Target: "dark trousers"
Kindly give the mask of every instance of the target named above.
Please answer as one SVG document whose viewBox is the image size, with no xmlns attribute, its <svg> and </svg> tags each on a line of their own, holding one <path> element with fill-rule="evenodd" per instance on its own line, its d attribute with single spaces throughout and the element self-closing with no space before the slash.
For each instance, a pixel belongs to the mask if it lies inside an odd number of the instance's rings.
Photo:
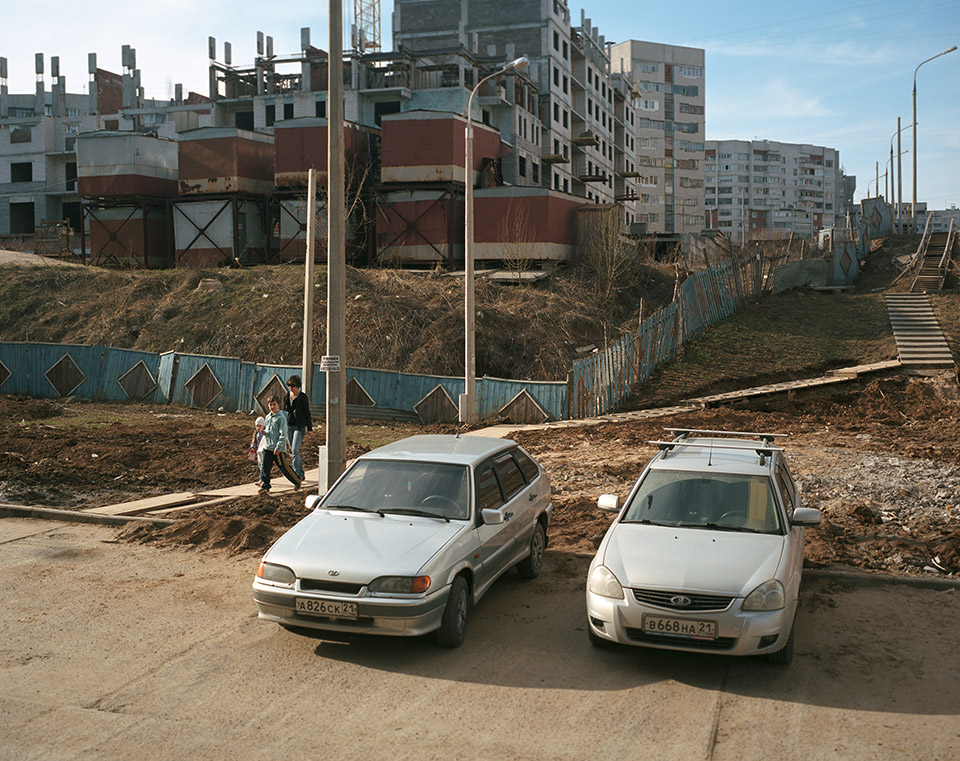
<svg viewBox="0 0 960 761">
<path fill-rule="evenodd" d="M 296 486 L 300 486 L 301 480 L 292 468 L 290 459 L 286 453 L 282 452 L 275 454 L 273 450 L 267 449 L 263 449 L 263 459 L 260 476 L 262 488 L 266 489 L 270 489 L 270 478 L 274 463 L 276 463 L 280 471 L 290 482 Z"/>
</svg>

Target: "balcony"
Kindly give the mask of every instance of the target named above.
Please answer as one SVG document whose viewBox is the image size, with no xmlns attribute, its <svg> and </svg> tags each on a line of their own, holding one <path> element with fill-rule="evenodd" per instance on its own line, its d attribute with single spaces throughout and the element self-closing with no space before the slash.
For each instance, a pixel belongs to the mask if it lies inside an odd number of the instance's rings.
<svg viewBox="0 0 960 761">
<path fill-rule="evenodd" d="M 561 154 L 553 153 L 541 155 L 541 162 L 545 164 L 556 164 L 569 163 L 569 159 Z"/>
<path fill-rule="evenodd" d="M 591 145 L 596 146 L 600 145 L 600 140 L 592 131 L 587 131 L 580 134 L 579 136 L 571 138 L 571 142 L 575 145 L 582 146 L 589 146 Z"/>
</svg>

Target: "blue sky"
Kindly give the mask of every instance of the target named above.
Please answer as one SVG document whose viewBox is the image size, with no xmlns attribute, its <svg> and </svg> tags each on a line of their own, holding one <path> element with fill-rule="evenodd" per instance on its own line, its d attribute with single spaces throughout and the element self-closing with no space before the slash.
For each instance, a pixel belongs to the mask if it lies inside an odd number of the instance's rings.
<svg viewBox="0 0 960 761">
<path fill-rule="evenodd" d="M 703 48 L 706 52 L 706 139 L 762 139 L 819 144 L 838 149 L 846 172 L 858 176 L 856 199 L 875 194 L 875 162 L 883 175 L 899 115 L 905 128 L 912 122 L 911 95 L 914 69 L 920 62 L 960 42 L 960 0 L 874 0 L 870 2 L 809 0 L 801 5 L 774 0 L 685 1 L 681 16 L 670 3 L 648 3 L 637 0 L 591 0 L 570 4 L 572 19 L 579 24 L 581 6 L 609 41 L 636 39 Z M 10 92 L 34 91 L 33 55 L 37 52 L 59 56 L 70 91 L 85 91 L 87 52 L 97 52 L 100 67 L 121 72 L 120 50 L 123 43 L 135 47 L 147 97 L 170 97 L 175 82 L 205 94 L 207 86 L 207 36 L 232 42 L 235 64 L 253 61 L 257 29 L 273 36 L 278 55 L 298 51 L 300 26 L 311 26 L 313 45 L 326 48 L 328 3 L 260 3 L 249 0 L 166 0 L 162 3 L 131 3 L 127 0 L 50 0 L 43 6 L 48 18 L 39 24 L 32 6 L 4 2 L 4 33 L 0 39 L 0 55 L 8 58 Z M 918 199 L 937 209 L 960 204 L 960 49 L 924 65 L 918 73 Z M 392 0 L 382 0 L 383 38 L 389 44 Z M 904 154 L 904 199 L 909 201 L 913 155 Z M 911 131 L 904 128 L 903 149 L 911 149 Z M 352 14 L 352 2 L 345 2 L 345 18 Z"/>
</svg>

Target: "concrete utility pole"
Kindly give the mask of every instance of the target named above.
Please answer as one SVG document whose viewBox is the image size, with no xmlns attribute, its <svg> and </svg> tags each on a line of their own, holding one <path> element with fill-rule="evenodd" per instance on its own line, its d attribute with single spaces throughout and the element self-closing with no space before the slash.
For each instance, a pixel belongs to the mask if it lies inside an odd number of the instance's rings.
<svg viewBox="0 0 960 761">
<path fill-rule="evenodd" d="M 312 381 L 313 359 L 312 331 L 314 314 L 315 244 L 316 190 L 316 169 L 311 167 L 308 173 L 308 194 L 306 206 L 307 219 L 306 226 L 305 273 L 304 296 L 303 342 L 302 351 L 302 387 L 308 394 L 308 398 L 312 398 Z"/>
<path fill-rule="evenodd" d="M 328 126 L 328 284 L 327 355 L 323 364 L 327 368 L 326 441 L 327 462 L 326 471 L 326 489 L 330 488 L 345 469 L 346 459 L 345 338 L 345 186 L 343 75 L 342 44 L 342 0 L 329 0 L 328 97 L 327 104 Z"/>
<path fill-rule="evenodd" d="M 899 233 L 903 234 L 902 211 L 903 213 L 902 202 L 902 165 L 901 158 L 902 154 L 901 149 L 901 120 L 898 116 L 897 143 L 897 228 Z"/>
</svg>

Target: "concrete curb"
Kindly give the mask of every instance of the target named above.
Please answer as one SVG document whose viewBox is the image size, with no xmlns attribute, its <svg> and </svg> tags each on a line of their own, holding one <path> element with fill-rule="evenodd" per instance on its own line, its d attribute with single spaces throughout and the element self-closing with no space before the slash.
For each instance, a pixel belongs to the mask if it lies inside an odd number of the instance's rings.
<svg viewBox="0 0 960 761">
<path fill-rule="evenodd" d="M 889 574 L 885 573 L 835 568 L 808 568 L 803 571 L 804 576 L 823 580 L 836 581 L 855 586 L 865 587 L 878 586 L 903 586 L 939 590 L 960 589 L 960 579 L 931 577 L 919 577 Z"/>
<path fill-rule="evenodd" d="M 136 522 L 164 526 L 174 524 L 173 520 L 157 518 L 136 516 L 106 515 L 79 511 L 63 510 L 51 508 L 18 506 L 12 505 L 0 505 L 0 517 L 16 517 L 96 524 L 118 526 Z"/>
</svg>

